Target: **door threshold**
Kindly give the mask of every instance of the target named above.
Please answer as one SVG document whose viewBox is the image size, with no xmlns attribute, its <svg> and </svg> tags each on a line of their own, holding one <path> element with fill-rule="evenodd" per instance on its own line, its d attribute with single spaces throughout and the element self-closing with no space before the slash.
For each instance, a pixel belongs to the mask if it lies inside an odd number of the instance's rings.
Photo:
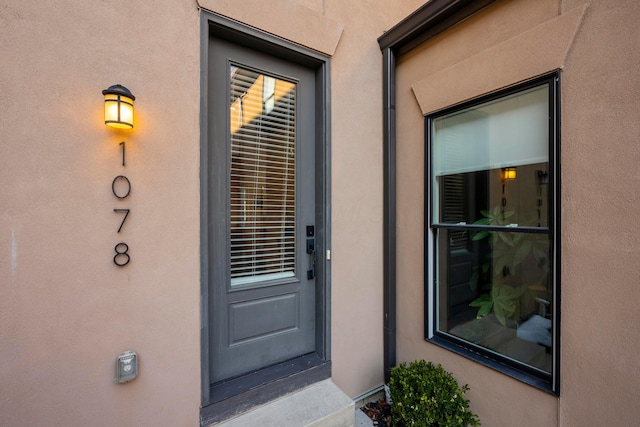
<svg viewBox="0 0 640 427">
<path fill-rule="evenodd" d="M 210 390 L 210 401 L 208 405 L 201 408 L 200 415 L 201 426 L 208 426 L 232 418 L 257 406 L 276 399 L 312 384 L 331 377 L 331 362 L 322 360 L 316 353 L 311 353 L 235 378 L 212 384 Z"/>
</svg>

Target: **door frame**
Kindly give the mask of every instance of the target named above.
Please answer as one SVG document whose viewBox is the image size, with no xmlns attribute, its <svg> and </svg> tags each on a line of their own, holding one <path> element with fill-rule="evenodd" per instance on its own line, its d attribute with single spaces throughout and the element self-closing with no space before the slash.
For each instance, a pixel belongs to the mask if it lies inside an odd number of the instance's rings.
<svg viewBox="0 0 640 427">
<path fill-rule="evenodd" d="M 330 103 L 330 57 L 258 29 L 208 11 L 201 10 L 200 54 L 201 58 L 200 81 L 200 256 L 201 274 L 200 328 L 201 340 L 201 406 L 201 424 L 210 423 L 215 412 L 217 418 L 233 415 L 242 409 L 233 401 L 247 403 L 247 398 L 260 405 L 260 399 L 270 400 L 308 384 L 330 377 L 331 373 L 330 352 L 330 288 L 331 188 L 330 115 L 328 110 Z M 227 399 L 223 401 L 229 407 L 221 408 L 219 402 L 212 406 L 212 397 L 210 393 L 209 338 L 209 269 L 209 256 L 208 220 L 209 216 L 208 195 L 208 176 L 210 172 L 208 162 L 209 131 L 208 126 L 209 109 L 208 104 L 208 59 L 210 37 L 228 40 L 236 44 L 258 50 L 279 58 L 311 68 L 315 71 L 315 100 L 316 106 L 315 129 L 315 216 L 317 257 L 316 264 L 316 320 L 315 335 L 317 363 L 302 363 L 295 372 L 285 370 L 287 378 L 271 379 L 250 396 L 245 396 L 241 399 Z"/>
</svg>

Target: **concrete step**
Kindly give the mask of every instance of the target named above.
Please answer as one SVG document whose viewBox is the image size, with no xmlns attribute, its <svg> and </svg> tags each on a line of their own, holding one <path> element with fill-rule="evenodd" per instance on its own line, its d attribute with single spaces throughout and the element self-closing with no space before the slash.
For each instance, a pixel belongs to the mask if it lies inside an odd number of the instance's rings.
<svg viewBox="0 0 640 427">
<path fill-rule="evenodd" d="M 374 427 L 373 421 L 360 409 L 356 409 L 355 418 L 355 427 Z"/>
<path fill-rule="evenodd" d="M 314 384 L 308 387 L 274 401 L 258 407 L 237 417 L 214 425 L 218 427 L 345 427 L 355 427 L 355 409 L 354 402 L 329 379 Z"/>
</svg>

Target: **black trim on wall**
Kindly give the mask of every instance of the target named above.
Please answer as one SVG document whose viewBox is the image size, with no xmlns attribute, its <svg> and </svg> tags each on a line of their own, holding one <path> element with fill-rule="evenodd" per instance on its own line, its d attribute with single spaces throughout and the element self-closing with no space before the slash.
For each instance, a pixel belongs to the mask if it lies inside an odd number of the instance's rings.
<svg viewBox="0 0 640 427">
<path fill-rule="evenodd" d="M 491 4 L 497 0 L 431 0 L 378 38 L 379 47 L 383 50 L 389 48 L 395 51 L 396 56 L 400 57 L 419 45 L 448 29 Z"/>
<path fill-rule="evenodd" d="M 555 306 L 553 324 L 553 337 L 554 357 L 553 364 L 554 368 L 552 384 L 552 390 L 556 395 L 560 396 L 560 368 L 561 364 L 560 357 L 561 352 L 560 348 L 561 296 L 561 242 L 560 238 L 561 234 L 561 166 L 560 146 L 561 140 L 561 92 L 560 71 L 558 71 L 555 77 L 552 81 L 553 88 L 552 93 L 554 98 L 549 100 L 550 104 L 550 113 L 555 119 L 550 127 L 550 140 L 554 140 L 554 145 L 549 149 L 553 156 L 553 166 L 555 169 L 553 180 L 550 184 L 553 194 L 549 194 L 549 197 L 553 197 L 555 201 L 555 206 L 552 216 L 553 226 L 555 231 L 553 244 L 555 257 L 553 261 L 555 267 L 554 288 L 554 293 L 553 297 Z"/>
<path fill-rule="evenodd" d="M 421 44 L 450 28 L 494 2 L 496 0 L 431 0 L 378 38 L 378 42 L 383 55 L 383 205 L 383 228 L 384 250 L 383 257 L 384 361 L 385 382 L 389 381 L 390 370 L 396 363 L 396 167 L 396 114 L 395 110 L 396 100 L 396 59 Z"/>
<path fill-rule="evenodd" d="M 396 363 L 396 269 L 396 215 L 396 150 L 395 143 L 390 143 L 386 141 L 395 141 L 396 127 L 395 98 L 395 85 L 385 85 L 383 96 L 384 116 L 383 125 L 384 139 L 385 143 L 383 149 L 383 174 L 384 178 L 383 189 L 383 238 L 384 242 L 383 253 L 383 280 L 384 286 L 383 293 L 384 326 L 383 349 L 385 382 L 389 382 L 391 369 Z M 386 47 L 383 51 L 384 65 L 384 80 L 395 81 L 395 56 L 392 49 Z"/>
</svg>

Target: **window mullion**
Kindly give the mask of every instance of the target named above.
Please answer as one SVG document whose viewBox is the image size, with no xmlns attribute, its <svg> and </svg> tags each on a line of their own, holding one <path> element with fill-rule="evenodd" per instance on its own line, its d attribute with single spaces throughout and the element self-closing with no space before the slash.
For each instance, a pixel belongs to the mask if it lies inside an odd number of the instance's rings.
<svg viewBox="0 0 640 427">
<path fill-rule="evenodd" d="M 440 228 L 444 228 L 452 230 L 462 230 L 485 231 L 513 232 L 539 234 L 551 234 L 551 229 L 547 227 L 531 227 L 509 226 L 497 226 L 473 224 L 457 224 L 437 223 L 431 225 L 431 228 L 437 229 Z"/>
</svg>

